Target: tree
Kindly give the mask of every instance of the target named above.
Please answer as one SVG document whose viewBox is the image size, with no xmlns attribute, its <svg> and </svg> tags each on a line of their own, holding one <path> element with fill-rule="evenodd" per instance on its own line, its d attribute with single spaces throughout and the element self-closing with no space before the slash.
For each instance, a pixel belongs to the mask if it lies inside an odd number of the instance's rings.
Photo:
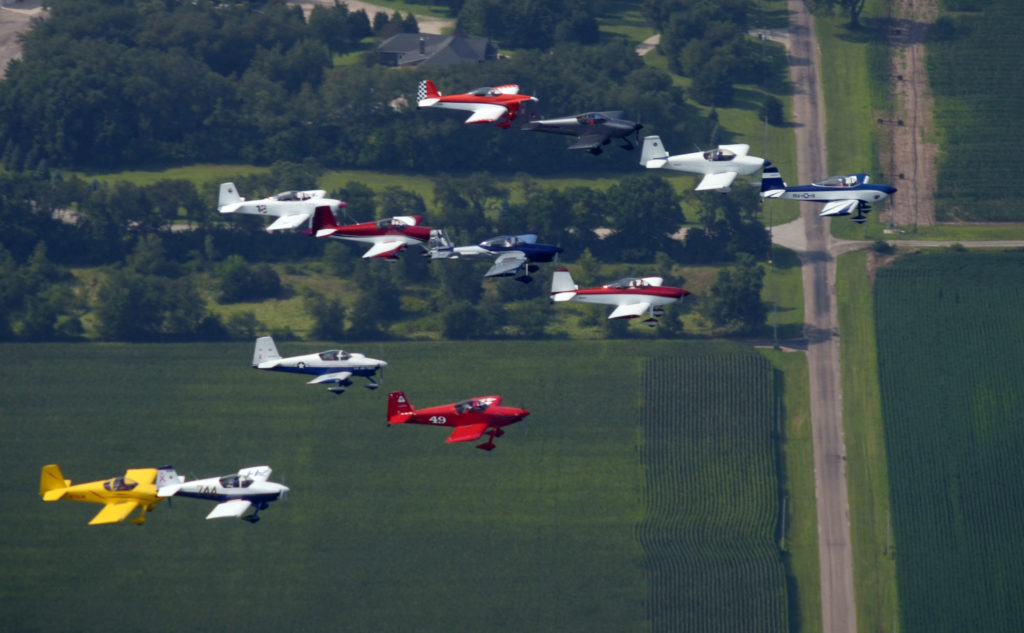
<svg viewBox="0 0 1024 633">
<path fill-rule="evenodd" d="M 278 296 L 282 289 L 280 278 L 273 268 L 264 263 L 251 266 L 239 255 L 230 255 L 220 266 L 220 293 L 218 299 L 221 303 L 261 300 Z"/>
<path fill-rule="evenodd" d="M 711 300 L 705 303 L 705 314 L 715 327 L 732 330 L 740 333 L 751 334 L 763 328 L 766 322 L 767 309 L 760 299 L 765 271 L 749 254 L 740 254 L 735 267 L 721 271 L 717 280 L 711 289 Z"/>
<path fill-rule="evenodd" d="M 321 294 L 310 290 L 305 294 L 304 303 L 307 312 L 313 317 L 314 323 L 310 333 L 311 337 L 318 340 L 340 340 L 344 338 L 346 309 L 339 300 L 327 298 Z"/>
<path fill-rule="evenodd" d="M 847 13 L 849 17 L 849 25 L 852 27 L 859 27 L 859 17 L 865 6 L 866 0 L 811 0 L 810 3 L 812 10 L 819 10 L 831 13 L 838 9 Z"/>
</svg>

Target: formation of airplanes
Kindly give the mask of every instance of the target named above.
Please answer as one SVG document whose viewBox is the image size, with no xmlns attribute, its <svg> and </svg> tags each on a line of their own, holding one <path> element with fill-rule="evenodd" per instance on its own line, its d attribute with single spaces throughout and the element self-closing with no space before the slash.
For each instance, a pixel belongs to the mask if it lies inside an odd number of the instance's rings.
<svg viewBox="0 0 1024 633">
<path fill-rule="evenodd" d="M 431 260 L 442 259 L 480 259 L 489 258 L 495 260 L 492 266 L 483 277 L 514 276 L 517 281 L 528 283 L 532 281 L 531 274 L 539 269 L 533 262 L 552 262 L 563 249 L 557 246 L 537 243 L 538 236 L 534 233 L 498 236 L 484 241 L 476 245 L 462 246 L 455 246 L 442 229 L 431 239 L 429 253 Z"/>
<path fill-rule="evenodd" d="M 561 268 L 553 273 L 550 299 L 554 302 L 566 302 L 571 301 L 615 306 L 607 319 L 635 318 L 647 315 L 643 323 L 649 326 L 656 326 L 658 317 L 664 314 L 663 306 L 679 301 L 690 293 L 685 289 L 663 285 L 663 278 L 655 276 L 636 278 L 626 278 L 598 287 L 581 289 L 574 281 L 569 271 Z"/>
<path fill-rule="evenodd" d="M 316 375 L 306 384 L 333 384 L 327 390 L 340 396 L 352 383 L 350 379 L 354 376 L 367 378 L 366 388 L 372 390 L 376 389 L 380 386 L 372 378 L 387 365 L 386 361 L 368 357 L 363 354 L 336 349 L 309 354 L 284 358 L 279 353 L 271 336 L 256 339 L 252 365 L 254 369 Z"/>
<path fill-rule="evenodd" d="M 502 427 L 519 422 L 531 413 L 526 409 L 502 406 L 502 396 L 488 396 L 472 398 L 453 403 L 435 406 L 417 410 L 413 407 L 402 391 L 389 392 L 387 411 L 387 425 L 408 424 L 454 427 L 446 443 L 470 442 L 478 440 L 486 434 L 490 437 L 486 442 L 476 447 L 489 452 L 495 448 L 494 439 L 504 434 Z"/>
<path fill-rule="evenodd" d="M 644 127 L 639 123 L 627 119 L 624 111 L 606 111 L 604 112 L 589 112 L 577 115 L 548 119 L 535 119 L 523 124 L 520 129 L 524 131 L 534 131 L 575 136 L 579 138 L 567 150 L 584 150 L 594 155 L 602 154 L 602 146 L 609 144 L 613 138 L 623 139 L 622 149 L 633 150 L 638 142 L 634 143 L 628 139 L 631 134 L 638 138 L 639 130 Z"/>
<path fill-rule="evenodd" d="M 472 246 L 455 246 L 444 230 L 421 225 L 421 216 L 401 216 L 339 226 L 336 218 L 347 203 L 326 197 L 324 189 L 290 191 L 248 202 L 231 182 L 221 183 L 217 207 L 220 214 L 248 214 L 275 217 L 266 231 L 295 229 L 307 224 L 311 235 L 371 244 L 363 257 L 395 259 L 406 246 L 419 245 L 431 259 L 491 258 L 495 261 L 484 277 L 513 276 L 519 281 L 530 282 L 539 262 L 553 262 L 562 248 L 537 243 L 537 234 L 501 235 Z M 126 469 L 124 475 L 78 484 L 66 479 L 56 463 L 42 467 L 38 492 L 45 503 L 64 499 L 103 505 L 88 525 L 118 523 L 139 512 L 130 522 L 141 524 L 161 500 L 172 497 L 202 498 L 216 503 L 206 519 L 240 518 L 253 524 L 259 520 L 259 512 L 288 493 L 288 486 L 268 481 L 272 471 L 269 466 L 246 467 L 233 474 L 188 481 L 171 467 Z M 833 176 L 807 185 L 787 186 L 777 168 L 763 158 L 749 155 L 749 144 L 730 144 L 688 154 L 670 155 L 658 135 L 644 137 L 640 164 L 648 169 L 667 169 L 704 175 L 695 189 L 727 192 L 737 176 L 762 172 L 760 197 L 822 203 L 821 217 L 853 215 L 852 221 L 864 223 L 873 203 L 886 199 L 898 190 L 887 184 L 871 184 L 867 173 Z M 490 452 L 506 427 L 527 418 L 529 410 L 503 406 L 501 396 L 484 396 L 416 410 L 401 390 L 389 393 L 386 414 L 388 425 L 411 424 L 452 427 L 447 443 L 473 442 L 488 437 L 476 447 Z M 686 289 L 664 286 L 662 276 L 627 278 L 593 288 L 579 288 L 566 268 L 553 272 L 550 299 L 555 303 L 574 301 L 614 306 L 608 319 L 647 317 L 641 322 L 653 327 L 667 306 L 690 294 Z M 315 375 L 307 384 L 330 384 L 329 391 L 339 395 L 352 385 L 351 377 L 365 377 L 368 390 L 380 387 L 374 378 L 388 363 L 339 349 L 282 358 L 271 336 L 256 340 L 252 365 L 256 369 Z M 419 83 L 417 107 L 470 111 L 465 123 L 491 123 L 507 129 L 526 105 L 539 99 L 521 94 L 516 84 L 487 87 L 460 94 L 442 95 L 430 79 Z M 549 119 L 533 118 L 520 129 L 578 137 L 569 150 L 583 150 L 596 155 L 613 139 L 622 139 L 624 149 L 634 149 L 642 124 L 627 119 L 623 111 L 602 111 Z"/>
</svg>

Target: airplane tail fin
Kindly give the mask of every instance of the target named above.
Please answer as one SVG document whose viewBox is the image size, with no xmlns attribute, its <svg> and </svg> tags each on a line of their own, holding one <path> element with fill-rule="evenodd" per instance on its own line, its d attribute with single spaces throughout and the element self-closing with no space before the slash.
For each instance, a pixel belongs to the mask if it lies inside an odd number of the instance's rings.
<svg viewBox="0 0 1024 633">
<path fill-rule="evenodd" d="M 777 167 L 766 161 L 763 169 L 760 196 L 767 198 L 779 197 L 785 192 L 786 184 L 782 178 L 780 172 Z"/>
<path fill-rule="evenodd" d="M 413 413 L 415 410 L 402 391 L 398 391 L 389 393 L 387 411 L 387 419 L 389 424 L 397 424 L 405 421 L 403 416 Z"/>
<path fill-rule="evenodd" d="M 430 106 L 437 102 L 442 95 L 437 89 L 434 83 L 430 80 L 423 80 L 419 82 L 418 91 L 418 99 L 417 103 L 418 107 L 425 107 Z"/>
<path fill-rule="evenodd" d="M 317 237 L 324 237 L 333 234 L 339 226 L 330 208 L 326 206 L 316 207 L 311 226 L 313 234 Z"/>
<path fill-rule="evenodd" d="M 222 213 L 232 213 L 246 200 L 239 195 L 234 183 L 228 182 L 220 185 L 218 204 L 218 210 Z"/>
<path fill-rule="evenodd" d="M 58 465 L 53 464 L 42 467 L 39 491 L 40 495 L 44 501 L 55 501 L 63 497 L 67 489 L 71 485 L 71 481 L 64 478 Z"/>
<path fill-rule="evenodd" d="M 179 484 L 184 482 L 184 477 L 179 476 L 173 466 L 169 465 L 158 467 L 155 485 L 158 489 L 164 486 Z"/>
<path fill-rule="evenodd" d="M 659 168 L 665 165 L 669 156 L 659 136 L 654 135 L 644 137 L 640 164 L 648 168 Z"/>
<path fill-rule="evenodd" d="M 554 271 L 553 276 L 551 290 L 551 300 L 557 302 L 569 301 L 575 296 L 579 286 L 575 284 L 568 270 L 564 269 Z"/>
<path fill-rule="evenodd" d="M 257 338 L 255 345 L 254 354 L 252 363 L 254 367 L 258 367 L 261 362 L 276 360 L 282 359 L 271 336 Z"/>
<path fill-rule="evenodd" d="M 430 237 L 427 244 L 429 257 L 432 259 L 444 259 L 454 257 L 454 244 L 444 229 L 432 229 L 430 233 Z"/>
</svg>

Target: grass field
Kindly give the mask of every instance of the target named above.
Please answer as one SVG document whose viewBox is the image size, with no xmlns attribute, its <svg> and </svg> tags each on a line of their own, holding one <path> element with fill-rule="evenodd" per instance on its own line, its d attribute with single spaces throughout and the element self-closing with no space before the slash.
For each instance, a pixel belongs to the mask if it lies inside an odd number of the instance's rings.
<svg viewBox="0 0 1024 633">
<path fill-rule="evenodd" d="M 877 330 L 879 375 L 892 496 L 892 520 L 903 632 L 1020 631 L 1024 625 L 1024 544 L 1020 537 L 1024 490 L 1020 474 L 1024 464 L 1024 428 L 1021 423 L 1024 398 L 1020 377 L 1021 359 L 1024 355 L 1024 302 L 1018 290 L 1024 282 L 1024 255 L 1018 252 L 994 253 L 941 251 L 902 257 L 877 273 L 874 314 Z"/>
<path fill-rule="evenodd" d="M 899 612 L 895 564 L 892 556 L 889 479 L 878 379 L 878 360 L 876 352 L 876 327 L 871 281 L 868 276 L 866 262 L 867 252 L 861 251 L 840 256 L 837 261 L 837 287 L 843 395 L 844 438 L 846 447 L 851 539 L 854 557 L 854 575 L 858 630 L 863 632 L 892 631 Z"/>
<path fill-rule="evenodd" d="M 633 342 L 508 342 L 368 344 L 354 349 L 389 360 L 384 389 L 374 393 L 355 388 L 338 398 L 296 376 L 260 374 L 249 369 L 250 345 L 5 345 L 0 395 L 4 408 L 1 462 L 12 493 L 0 509 L 5 536 L 0 552 L 0 603 L 7 626 L 19 631 L 139 630 L 191 630 L 500 631 L 648 631 L 647 608 L 659 606 L 644 576 L 643 552 L 634 532 L 644 513 L 645 472 L 639 454 L 643 367 L 649 358 L 700 355 L 750 355 L 748 348 L 728 344 Z M 189 478 L 221 474 L 264 462 L 293 490 L 288 499 L 274 504 L 256 527 L 239 521 L 205 522 L 208 504 L 186 499 L 161 505 L 145 525 L 85 526 L 97 507 L 67 502 L 43 505 L 37 495 L 39 468 L 54 462 L 76 483 L 120 474 L 126 468 L 172 463 Z M 490 455 L 467 445 L 445 445 L 445 431 L 421 427 L 386 429 L 383 418 L 386 389 L 402 388 L 418 407 L 496 392 L 534 412 L 526 423 L 511 427 Z M 314 344 L 283 344 L 283 353 L 302 353 Z M 689 385 L 665 385 L 685 401 Z M 743 382 L 727 379 L 742 394 Z M 680 496 L 689 482 L 677 481 Z"/>
</svg>

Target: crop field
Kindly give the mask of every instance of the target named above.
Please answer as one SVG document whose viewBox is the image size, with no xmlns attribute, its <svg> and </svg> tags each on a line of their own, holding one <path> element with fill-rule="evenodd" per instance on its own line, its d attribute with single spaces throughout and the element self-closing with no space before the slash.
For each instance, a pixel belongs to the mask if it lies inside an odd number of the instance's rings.
<svg viewBox="0 0 1024 633">
<path fill-rule="evenodd" d="M 1024 281 L 1024 254 L 1017 252 L 989 253 L 947 251 L 933 254 L 905 256 L 878 272 L 875 306 L 879 372 L 891 494 L 893 536 L 903 632 L 1018 631 L 1024 629 L 1024 541 L 1020 538 L 1024 507 L 1024 427 L 1021 413 L 1024 409 L 1021 369 L 1024 356 L 1024 299 L 1019 291 Z"/>
<path fill-rule="evenodd" d="M 373 393 L 355 386 L 338 398 L 296 376 L 252 371 L 250 344 L 182 345 L 5 345 L 0 397 L 3 409 L 0 461 L 8 490 L 0 515 L 5 534 L 0 550 L 0 603 L 5 629 L 21 631 L 141 630 L 358 631 L 660 631 L 647 618 L 693 599 L 651 585 L 636 527 L 643 518 L 648 476 L 664 499 L 684 498 L 693 482 L 664 476 L 640 458 L 641 413 L 645 396 L 688 403 L 689 416 L 721 403 L 690 397 L 699 385 L 660 381 L 662 392 L 642 385 L 662 372 L 649 358 L 687 356 L 758 357 L 748 348 L 726 343 L 558 341 L 554 342 L 366 343 L 352 348 L 389 361 L 383 388 Z M 122 474 L 125 468 L 172 464 L 188 478 L 226 474 L 245 466 L 270 464 L 276 480 L 293 488 L 288 498 L 271 505 L 257 526 L 234 520 L 204 521 L 211 505 L 191 498 L 161 503 L 145 525 L 85 526 L 99 506 L 69 502 L 41 503 L 37 494 L 39 469 L 55 462 L 77 483 Z M 422 427 L 385 428 L 384 411 L 387 390 L 402 388 L 415 406 L 429 406 L 474 395 L 503 394 L 507 403 L 533 411 L 525 422 L 509 428 L 492 453 L 446 443 L 447 431 Z M 735 594 L 728 571 L 736 561 L 764 559 L 772 543 L 777 483 L 738 459 L 706 467 L 740 469 L 728 478 L 733 485 L 756 476 L 756 485 L 739 498 L 754 506 L 705 526 L 704 531 L 743 534 L 729 523 L 739 517 L 768 529 L 762 538 L 733 541 L 719 563 L 715 590 Z M 750 379 L 763 391 L 763 374 L 723 360 L 715 379 L 738 389 Z M 786 585 L 768 572 L 759 593 L 774 599 Z M 730 608 L 750 620 L 770 609 L 759 601 Z M 322 348 L 316 343 L 283 343 L 281 353 L 296 354 Z M 654 436 L 644 438 L 645 451 L 655 448 Z M 722 441 L 707 450 L 733 451 Z M 774 446 L 760 429 L 764 450 Z"/>
<path fill-rule="evenodd" d="M 785 571 L 778 545 L 780 482 L 772 364 L 758 353 L 745 354 L 672 356 L 649 359 L 644 363 L 643 443 L 640 454 L 646 471 L 645 517 L 636 530 L 643 549 L 649 596 L 646 613 L 654 631 L 714 631 L 719 632 L 788 631 L 788 608 Z"/>
<path fill-rule="evenodd" d="M 1016 0 L 990 0 L 974 3 L 980 11 L 953 14 L 950 37 L 930 42 L 927 48 L 928 73 L 935 96 L 935 121 L 942 149 L 938 162 L 938 189 L 935 195 L 937 215 L 940 220 L 962 220 L 1019 221 L 1022 217 L 1017 186 L 1018 170 L 1012 161 L 992 160 L 998 156 L 1014 155 L 1024 137 L 1024 118 L 1020 114 L 1024 96 L 1024 70 L 1019 62 L 1024 51 L 1024 44 L 1019 35 L 1024 23 L 1024 4 Z"/>
</svg>

